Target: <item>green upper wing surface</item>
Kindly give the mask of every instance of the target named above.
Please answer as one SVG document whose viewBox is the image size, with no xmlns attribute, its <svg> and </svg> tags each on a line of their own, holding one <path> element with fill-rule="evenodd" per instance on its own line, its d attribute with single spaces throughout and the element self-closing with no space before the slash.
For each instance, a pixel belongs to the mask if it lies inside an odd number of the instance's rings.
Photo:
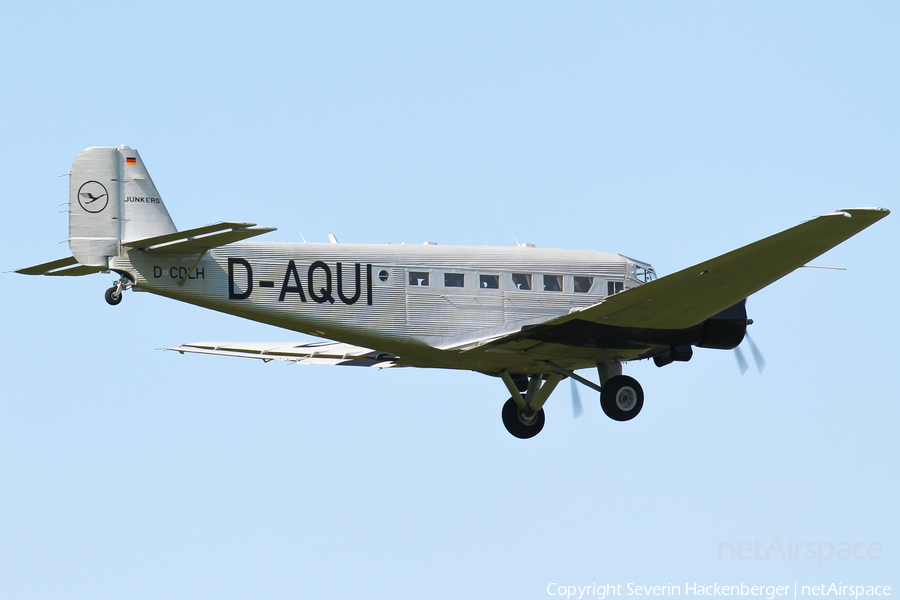
<svg viewBox="0 0 900 600">
<path fill-rule="evenodd" d="M 489 346 L 507 345 L 539 333 L 543 337 L 554 328 L 574 320 L 592 322 L 617 327 L 676 330 L 691 327 L 735 304 L 786 275 L 888 215 L 889 211 L 882 208 L 856 208 L 842 210 L 818 217 L 782 232 L 672 274 L 612 296 L 600 303 L 519 332 L 488 342 Z"/>
</svg>

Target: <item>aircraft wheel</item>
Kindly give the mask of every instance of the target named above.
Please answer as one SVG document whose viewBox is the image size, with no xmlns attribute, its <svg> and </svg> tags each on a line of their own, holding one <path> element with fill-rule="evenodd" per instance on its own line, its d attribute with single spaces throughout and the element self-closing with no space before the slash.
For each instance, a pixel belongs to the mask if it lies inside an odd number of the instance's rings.
<svg viewBox="0 0 900 600">
<path fill-rule="evenodd" d="M 117 293 L 117 287 L 112 287 L 106 290 L 105 295 L 106 302 L 111 305 L 115 305 L 119 304 L 122 300 L 123 296 L 121 293 Z"/>
<path fill-rule="evenodd" d="M 601 406 L 605 414 L 612 419 L 618 421 L 628 421 L 637 416 L 642 409 L 644 396 L 642 388 L 636 380 L 628 376 L 620 375 L 611 378 L 602 386 L 601 397 Z"/>
<path fill-rule="evenodd" d="M 514 401 L 511 397 L 504 405 L 502 411 L 502 420 L 509 433 L 520 439 L 526 439 L 536 436 L 542 429 L 545 422 L 545 416 L 543 408 L 529 415 L 520 410 Z"/>
</svg>

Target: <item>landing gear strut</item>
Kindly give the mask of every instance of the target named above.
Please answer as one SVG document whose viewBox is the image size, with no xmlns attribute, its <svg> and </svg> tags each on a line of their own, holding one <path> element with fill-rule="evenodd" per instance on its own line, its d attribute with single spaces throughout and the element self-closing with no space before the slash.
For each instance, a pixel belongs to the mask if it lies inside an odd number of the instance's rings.
<svg viewBox="0 0 900 600">
<path fill-rule="evenodd" d="M 134 283 L 127 277 L 123 276 L 114 282 L 114 286 L 106 290 L 105 295 L 106 302 L 111 305 L 118 305 L 122 300 L 122 295 L 123 291 L 133 287 Z"/>
</svg>

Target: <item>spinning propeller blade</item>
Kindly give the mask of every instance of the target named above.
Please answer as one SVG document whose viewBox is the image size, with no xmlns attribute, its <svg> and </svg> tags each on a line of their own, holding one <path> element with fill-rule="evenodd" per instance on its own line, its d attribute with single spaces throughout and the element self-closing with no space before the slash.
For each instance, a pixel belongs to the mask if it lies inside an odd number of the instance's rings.
<svg viewBox="0 0 900 600">
<path fill-rule="evenodd" d="M 766 361 L 748 333 L 746 333 L 745 337 L 750 347 L 757 368 L 760 374 L 762 373 L 766 365 Z"/>
<path fill-rule="evenodd" d="M 745 335 L 745 339 L 750 347 L 751 353 L 758 371 L 761 375 L 767 363 L 758 348 L 752 340 L 748 332 Z M 735 355 L 741 375 L 744 375 L 747 371 L 749 367 L 747 362 L 740 347 L 735 347 L 734 350 Z"/>
<path fill-rule="evenodd" d="M 575 380 L 570 378 L 571 383 L 572 401 L 573 418 L 577 419 L 583 414 L 583 410 L 578 389 L 578 385 Z"/>
<path fill-rule="evenodd" d="M 766 361 L 752 339 L 745 327 L 745 333 L 744 338 L 750 347 L 758 372 L 761 374 L 766 366 Z M 745 374 L 749 368 L 748 364 L 739 347 L 735 347 L 734 351 L 741 375 Z M 753 324 L 753 319 L 747 319 L 747 326 Z"/>
<path fill-rule="evenodd" d="M 747 362 L 742 352 L 739 347 L 734 347 L 734 354 L 736 358 L 741 375 L 744 375 L 747 371 L 749 367 Z"/>
</svg>

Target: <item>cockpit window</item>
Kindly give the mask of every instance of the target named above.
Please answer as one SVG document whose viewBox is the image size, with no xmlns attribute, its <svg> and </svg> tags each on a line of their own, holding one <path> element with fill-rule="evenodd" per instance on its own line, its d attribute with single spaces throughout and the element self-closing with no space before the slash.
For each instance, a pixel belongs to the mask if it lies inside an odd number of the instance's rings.
<svg viewBox="0 0 900 600">
<path fill-rule="evenodd" d="M 593 277 L 586 277 L 574 276 L 574 292 L 579 293 L 588 293 L 592 287 L 593 283 Z"/>
<path fill-rule="evenodd" d="M 543 275 L 544 287 L 544 291 L 562 291 L 562 276 L 556 275 L 547 275 Z"/>
<path fill-rule="evenodd" d="M 624 282 L 620 281 L 608 281 L 607 284 L 608 288 L 607 291 L 607 295 L 610 296 L 623 291 L 624 287 Z"/>
<path fill-rule="evenodd" d="M 499 289 L 499 275 L 489 275 L 481 274 L 479 277 L 479 287 L 485 289 Z"/>
<path fill-rule="evenodd" d="M 409 271 L 409 286 L 429 286 L 429 272 L 419 272 Z"/>
<path fill-rule="evenodd" d="M 641 282 L 646 283 L 656 279 L 656 275 L 654 270 L 649 264 L 635 262 L 633 269 L 633 277 Z"/>
<path fill-rule="evenodd" d="M 465 287 L 465 278 L 464 274 L 460 273 L 444 273 L 444 287 Z"/>
<path fill-rule="evenodd" d="M 513 283 L 518 290 L 532 290 L 532 275 L 528 274 L 514 273 L 512 276 Z"/>
</svg>

